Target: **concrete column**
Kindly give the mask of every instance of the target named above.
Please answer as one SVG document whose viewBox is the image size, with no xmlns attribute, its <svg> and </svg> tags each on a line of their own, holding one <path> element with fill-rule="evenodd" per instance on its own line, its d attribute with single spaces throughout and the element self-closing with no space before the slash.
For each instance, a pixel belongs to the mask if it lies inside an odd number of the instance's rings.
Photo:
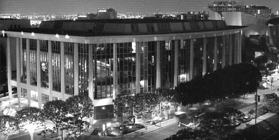
<svg viewBox="0 0 279 140">
<path fill-rule="evenodd" d="M 138 45 L 142 43 L 139 42 L 137 43 L 136 44 L 136 93 L 140 93 L 140 55 L 141 45 Z M 157 88 L 157 84 L 156 82 L 156 86 Z"/>
<path fill-rule="evenodd" d="M 17 93 L 18 99 L 19 109 L 21 106 L 21 100 L 20 102 L 21 94 L 20 80 L 21 76 L 20 74 L 21 72 L 20 63 L 22 62 L 21 59 L 20 48 L 23 46 L 21 45 L 22 39 L 20 38 L 16 38 L 16 66 L 17 72 L 16 70 L 17 74 Z"/>
<path fill-rule="evenodd" d="M 178 60 L 179 62 L 178 54 L 179 56 L 179 49 L 178 51 L 179 47 L 178 42 L 180 40 L 174 40 L 175 45 L 174 48 L 175 46 L 174 50 L 175 48 L 174 61 L 174 86 L 175 88 L 178 84 L 178 76 L 179 64 Z"/>
<path fill-rule="evenodd" d="M 94 92 L 93 83 L 94 85 L 93 80 L 93 53 L 92 55 L 93 51 L 93 47 L 94 47 L 91 43 L 89 46 L 89 91 L 88 91 L 89 93 L 89 97 L 93 102 L 94 98 Z"/>
<path fill-rule="evenodd" d="M 27 62 L 26 66 L 27 80 L 27 86 L 30 86 L 30 39 L 26 39 L 26 64 Z M 31 97 L 30 90 L 31 89 L 27 88 L 28 105 L 29 107 L 31 103 Z"/>
<path fill-rule="evenodd" d="M 223 69 L 226 65 L 226 51 L 225 40 L 226 36 L 222 36 L 222 67 Z"/>
<path fill-rule="evenodd" d="M 239 39 L 238 37 L 239 43 L 239 48 L 238 46 L 239 50 L 238 48 L 239 55 L 239 59 L 238 63 L 241 63 L 242 61 L 242 29 L 241 32 L 239 34 Z"/>
<path fill-rule="evenodd" d="M 233 45 L 232 40 L 232 34 L 230 34 L 229 37 L 229 54 L 230 52 L 229 57 L 229 65 L 232 65 L 233 62 L 232 57 L 233 53 L 232 52 L 233 48 L 232 50 Z"/>
<path fill-rule="evenodd" d="M 161 59 L 160 61 L 161 57 L 161 53 L 160 49 L 161 51 L 160 45 L 160 41 L 156 41 L 156 89 L 161 88 Z M 140 64 L 140 61 L 139 62 Z M 140 72 L 140 69 L 139 70 Z"/>
<path fill-rule="evenodd" d="M 7 71 L 7 82 L 9 98 L 11 99 L 12 97 L 12 90 L 11 81 L 12 77 L 11 68 L 11 52 L 10 54 L 11 50 L 10 52 L 11 44 L 11 38 L 9 37 L 7 37 L 7 43 L 6 56 L 7 60 L 6 58 L 6 63 L 7 69 L 6 67 Z"/>
<path fill-rule="evenodd" d="M 203 47 L 203 71 L 202 75 L 205 75 L 207 72 L 207 48 L 206 50 L 207 46 L 207 39 L 205 36 L 204 39 L 203 44 L 204 42 Z"/>
<path fill-rule="evenodd" d="M 89 65 L 88 63 L 89 67 L 89 72 L 88 70 L 89 74 L 89 86 L 88 84 L 89 88 L 88 86 L 89 89 L 88 94 L 89 98 L 93 101 L 93 106 L 94 104 L 94 90 L 93 75 L 93 47 L 96 47 L 91 44 L 89 44 Z M 90 117 L 90 122 L 91 126 L 93 124 L 94 116 Z"/>
<path fill-rule="evenodd" d="M 218 44 L 217 39 L 217 38 L 215 35 L 214 40 L 214 66 L 213 71 L 217 70 L 218 59 L 217 55 L 218 57 L 218 51 L 217 44 L 218 46 L 217 42 Z"/>
<path fill-rule="evenodd" d="M 49 100 L 52 101 L 52 88 L 53 84 L 52 86 L 53 81 L 52 74 L 52 54 L 51 41 L 48 41 L 48 68 L 49 80 L 48 78 L 49 82 L 49 93 L 50 97 L 49 95 Z"/>
<path fill-rule="evenodd" d="M 40 56 L 40 40 L 37 40 L 37 47 L 36 58 L 37 66 L 36 64 L 37 70 L 37 84 L 38 100 L 38 107 L 41 108 L 42 108 L 42 97 L 41 93 L 42 94 L 40 90 L 41 88 L 41 71 Z"/>
<path fill-rule="evenodd" d="M 190 39 L 190 74 L 189 79 L 192 80 L 193 78 L 194 64 L 194 40 L 192 39 Z"/>
<path fill-rule="evenodd" d="M 118 94 L 119 93 L 118 84 L 118 74 L 117 65 L 118 61 L 117 54 L 117 44 L 115 43 L 113 43 L 113 61 L 114 59 L 113 64 L 113 96 L 114 100 L 115 98 Z"/>
<path fill-rule="evenodd" d="M 60 49 L 61 47 L 60 53 L 61 59 L 60 64 L 60 68 L 61 76 L 60 74 L 61 78 L 60 78 L 61 80 L 61 89 L 60 89 L 62 96 L 62 100 L 65 100 L 65 85 L 66 87 L 65 82 L 65 51 L 64 42 L 60 42 Z"/>
<path fill-rule="evenodd" d="M 78 74 L 79 76 L 78 68 L 79 64 L 78 59 L 78 44 L 76 43 L 74 43 L 74 95 L 78 95 L 79 93 L 78 94 L 79 90 L 79 85 L 78 81 L 79 83 L 78 79 L 79 81 Z"/>
<path fill-rule="evenodd" d="M 23 51 L 22 46 L 23 48 L 22 42 L 23 44 L 23 40 L 24 39 L 20 38 L 20 42 L 19 55 L 20 59 L 19 57 L 20 65 L 20 76 L 24 75 L 23 74 L 23 65 L 24 61 L 22 55 L 23 57 Z M 21 81 L 21 80 L 20 79 L 20 81 Z"/>
</svg>

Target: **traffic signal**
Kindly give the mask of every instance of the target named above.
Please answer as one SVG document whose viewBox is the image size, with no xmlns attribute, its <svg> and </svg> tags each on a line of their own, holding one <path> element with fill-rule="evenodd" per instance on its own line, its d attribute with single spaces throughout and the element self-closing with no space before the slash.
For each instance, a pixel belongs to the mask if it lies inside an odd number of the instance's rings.
<svg viewBox="0 0 279 140">
<path fill-rule="evenodd" d="M 260 95 L 255 95 L 255 101 L 261 102 L 260 101 Z"/>
</svg>

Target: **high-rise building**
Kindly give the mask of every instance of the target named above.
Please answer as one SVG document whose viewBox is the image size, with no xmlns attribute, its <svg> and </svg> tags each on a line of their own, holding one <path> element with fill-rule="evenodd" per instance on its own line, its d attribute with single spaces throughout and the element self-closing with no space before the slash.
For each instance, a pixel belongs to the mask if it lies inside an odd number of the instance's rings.
<svg viewBox="0 0 279 140">
<path fill-rule="evenodd" d="M 117 19 L 117 12 L 113 9 L 111 8 L 107 8 L 109 9 L 99 9 L 97 12 L 96 19 Z"/>
<path fill-rule="evenodd" d="M 183 20 L 207 20 L 209 19 L 209 15 L 204 11 L 200 11 L 198 12 L 188 12 L 177 15 L 177 18 Z"/>
<path fill-rule="evenodd" d="M 176 87 L 179 83 L 184 82 L 211 72 L 229 65 L 236 64 L 241 62 L 241 42 L 242 30 L 246 27 L 238 26 L 227 26 L 225 22 L 221 20 L 212 20 L 190 21 L 160 19 L 144 19 L 122 20 L 116 20 L 92 20 L 70 21 L 46 21 L 41 24 L 39 28 L 21 29 L 6 31 L 8 48 L 7 52 L 7 68 L 9 92 L 11 96 L 11 88 L 16 86 L 18 93 L 18 102 L 19 106 L 35 106 L 41 109 L 47 101 L 60 99 L 65 100 L 71 96 L 80 94 L 88 96 L 93 100 L 94 108 L 94 119 L 113 118 L 113 101 L 118 93 L 126 91 L 137 94 L 144 92 L 151 92 L 158 88 L 171 88 Z M 11 68 L 12 63 L 16 63 L 16 77 L 11 76 L 12 71 Z M 10 50 L 16 50 L 14 54 Z"/>
<path fill-rule="evenodd" d="M 271 9 L 265 6 L 251 5 L 243 5 L 238 3 L 238 1 L 212 1 L 214 2 L 210 5 L 208 5 L 208 9 L 218 13 L 222 16 L 223 16 L 223 12 L 242 12 L 256 17 L 259 18 L 267 20 L 270 19 L 271 15 Z"/>
</svg>

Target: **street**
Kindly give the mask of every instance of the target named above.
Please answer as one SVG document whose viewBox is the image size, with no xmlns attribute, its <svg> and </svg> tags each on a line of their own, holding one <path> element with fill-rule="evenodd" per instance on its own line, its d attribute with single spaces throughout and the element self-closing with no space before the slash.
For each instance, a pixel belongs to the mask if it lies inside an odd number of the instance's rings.
<svg viewBox="0 0 279 140">
<path fill-rule="evenodd" d="M 162 140 L 167 138 L 174 134 L 179 130 L 183 128 L 184 127 L 178 127 L 177 123 L 172 123 L 174 124 L 171 124 L 160 129 L 153 131 L 141 136 L 137 137 L 135 140 Z"/>
</svg>

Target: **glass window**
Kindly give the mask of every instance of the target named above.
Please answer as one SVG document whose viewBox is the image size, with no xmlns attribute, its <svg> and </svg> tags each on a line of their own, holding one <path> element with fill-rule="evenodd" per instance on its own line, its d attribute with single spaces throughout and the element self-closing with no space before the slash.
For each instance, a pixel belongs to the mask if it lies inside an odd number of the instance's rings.
<svg viewBox="0 0 279 140">
<path fill-rule="evenodd" d="M 135 93 L 136 89 L 136 82 L 135 84 L 136 78 L 136 47 L 131 45 L 133 44 L 131 43 L 118 43 L 117 46 L 117 50 L 118 70 L 118 85 L 120 93 L 124 91 L 130 91 L 131 93 Z"/>
<path fill-rule="evenodd" d="M 24 98 L 28 100 L 27 89 L 22 88 L 21 91 L 21 98 Z"/>
<path fill-rule="evenodd" d="M 113 44 L 100 44 L 98 45 L 94 45 L 93 50 L 93 81 L 95 86 L 94 87 L 94 95 L 96 99 L 105 98 L 110 98 L 112 97 L 113 89 L 113 62 L 117 60 L 114 60 L 113 57 Z"/>
<path fill-rule="evenodd" d="M 37 83 L 37 40 L 31 39 L 30 40 L 30 52 L 29 50 L 30 56 L 30 83 L 31 85 L 35 85 L 36 87 Z"/>
<path fill-rule="evenodd" d="M 162 84 L 163 87 L 169 88 L 173 87 L 174 73 L 174 56 L 175 52 L 174 45 L 175 47 L 174 41 L 162 41 L 161 43 L 160 41 L 161 55 L 161 62 Z"/>
<path fill-rule="evenodd" d="M 17 61 L 17 57 L 14 56 L 19 56 L 19 53 L 18 55 L 16 49 L 17 45 L 16 47 L 17 44 L 16 39 L 17 39 L 19 38 L 10 37 L 10 57 L 11 65 L 11 69 L 10 73 L 11 71 L 11 76 L 12 80 L 15 80 L 16 82 L 17 78 L 17 65 L 16 67 Z"/>
<path fill-rule="evenodd" d="M 89 75 L 88 66 L 89 66 L 88 62 L 89 52 L 89 45 L 87 44 L 78 44 L 78 70 L 79 76 L 78 74 L 79 89 L 79 93 L 80 95 L 84 95 L 88 96 L 88 83 Z"/>
<path fill-rule="evenodd" d="M 65 60 L 64 64 L 65 74 L 65 93 L 67 94 L 74 95 L 74 43 L 65 43 L 64 48 L 65 46 L 65 56 L 64 54 Z"/>
<path fill-rule="evenodd" d="M 189 22 L 184 22 L 184 26 L 186 31 L 190 31 L 191 30 L 191 26 Z"/>
<path fill-rule="evenodd" d="M 223 50 L 223 40 L 222 36 L 218 36 L 217 39 L 217 60 L 216 61 L 217 65 L 217 69 L 218 69 L 222 68 L 222 64 Z"/>
<path fill-rule="evenodd" d="M 60 42 L 56 41 L 51 41 L 52 57 L 52 75 L 53 85 L 52 90 L 60 92 L 61 90 L 61 63 L 60 46 Z"/>
<path fill-rule="evenodd" d="M 232 63 L 232 64 L 236 64 L 237 56 L 237 51 L 236 53 L 237 49 L 237 44 L 236 35 L 235 34 L 231 34 L 232 40 L 231 39 L 232 43 L 231 41 L 232 45 L 231 48 L 232 46 L 232 61 L 231 59 Z"/>
<path fill-rule="evenodd" d="M 180 47 L 179 53 L 180 51 L 179 58 L 179 76 L 178 78 L 180 83 L 184 82 L 189 81 L 190 71 L 190 39 L 186 39 L 188 40 L 183 40 L 183 43 Z"/>
<path fill-rule="evenodd" d="M 146 23 L 148 33 L 149 32 L 155 32 L 154 26 L 153 23 Z"/>
<path fill-rule="evenodd" d="M 202 71 L 203 61 L 202 57 L 203 59 L 203 38 L 198 38 L 193 40 L 194 42 L 193 41 L 194 47 L 194 63 L 193 78 L 200 76 L 202 76 Z"/>
<path fill-rule="evenodd" d="M 26 82 L 27 76 L 27 72 L 26 67 L 27 69 L 27 63 L 26 48 L 26 39 L 22 39 L 20 51 L 21 59 L 21 71 L 20 69 L 21 77 L 21 81 L 22 83 L 26 83 L 27 81 Z"/>
<path fill-rule="evenodd" d="M 214 37 L 209 37 L 207 38 L 206 51 L 206 59 L 205 57 L 206 61 L 206 68 L 207 66 L 206 71 L 207 74 L 213 72 L 214 66 Z"/>
<path fill-rule="evenodd" d="M 204 22 L 205 24 L 206 29 L 213 29 L 213 25 L 211 21 L 206 21 Z"/>
<path fill-rule="evenodd" d="M 49 100 L 49 95 L 43 94 L 42 92 L 41 96 L 42 100 L 42 106 L 48 102 Z"/>
<path fill-rule="evenodd" d="M 49 86 L 48 65 L 49 60 L 48 57 L 48 41 L 46 40 L 40 40 L 40 63 L 41 67 L 40 65 L 41 71 L 41 87 L 46 88 L 50 87 Z"/>
<path fill-rule="evenodd" d="M 131 30 L 134 34 L 135 33 L 139 32 L 139 28 L 138 24 L 134 23 L 132 23 L 131 26 Z"/>
<path fill-rule="evenodd" d="M 203 22 L 198 22 L 199 27 L 202 31 L 203 30 L 205 29 L 204 24 Z"/>
</svg>

